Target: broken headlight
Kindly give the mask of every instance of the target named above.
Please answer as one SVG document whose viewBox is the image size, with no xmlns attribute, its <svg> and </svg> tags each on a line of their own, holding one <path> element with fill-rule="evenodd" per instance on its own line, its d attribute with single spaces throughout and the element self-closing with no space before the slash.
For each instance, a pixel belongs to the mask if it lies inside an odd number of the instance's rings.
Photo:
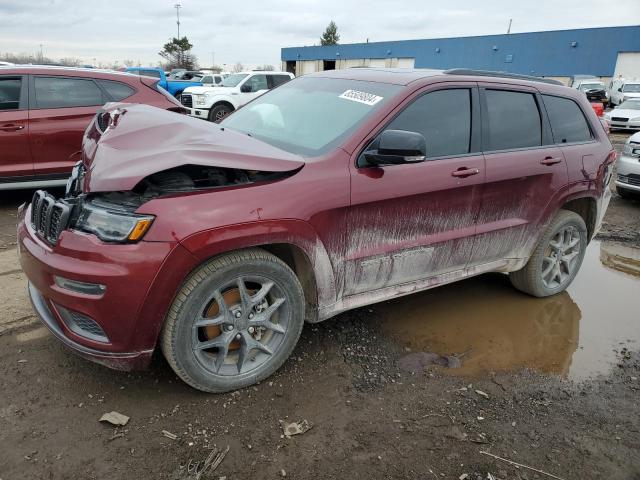
<svg viewBox="0 0 640 480">
<path fill-rule="evenodd" d="M 95 234 L 99 238 L 103 241 L 108 242 L 122 242 L 137 241 L 141 239 L 148 230 L 154 218 L 153 216 L 145 215 L 141 215 L 125 212 L 118 212 L 92 205 L 89 201 L 82 204 L 79 214 L 74 225 L 76 229 Z"/>
</svg>

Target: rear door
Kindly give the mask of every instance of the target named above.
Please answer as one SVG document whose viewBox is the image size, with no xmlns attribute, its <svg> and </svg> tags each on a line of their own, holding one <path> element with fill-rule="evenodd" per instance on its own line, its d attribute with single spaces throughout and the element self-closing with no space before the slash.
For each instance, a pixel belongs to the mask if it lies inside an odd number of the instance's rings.
<svg viewBox="0 0 640 480">
<path fill-rule="evenodd" d="M 425 162 L 377 167 L 364 165 L 362 154 L 352 170 L 352 204 L 347 218 L 346 275 L 344 293 L 350 295 L 410 282 L 464 269 L 467 265 L 473 244 L 476 220 L 485 173 L 484 159 L 480 149 L 480 106 L 475 82 L 452 85 L 447 82 L 446 86 L 430 86 L 405 103 L 393 120 L 383 127 L 366 149 L 375 148 L 376 137 L 386 129 L 411 131 L 420 133 L 426 138 L 427 158 Z"/>
<path fill-rule="evenodd" d="M 566 163 L 561 149 L 554 144 L 541 96 L 536 89 L 523 86 L 492 84 L 480 84 L 480 96 L 482 107 L 483 135 L 483 148 L 486 165 L 486 177 L 478 219 L 476 239 L 470 261 L 471 266 L 509 259 L 523 258 L 528 255 L 540 232 L 543 211 L 554 194 L 568 182 Z"/>
<path fill-rule="evenodd" d="M 15 75 L 0 75 L 0 181 L 12 181 L 16 179 L 4 177 L 26 176 L 33 175 L 33 164 L 28 141 L 29 126 L 28 121 L 28 85 L 27 76 Z"/>
<path fill-rule="evenodd" d="M 33 157 L 35 173 L 39 175 L 50 175 L 63 177 L 71 171 L 81 147 L 83 133 L 98 109 L 109 99 L 106 94 L 93 79 L 76 77 L 33 75 L 31 79 L 30 100 L 30 144 Z"/>
</svg>

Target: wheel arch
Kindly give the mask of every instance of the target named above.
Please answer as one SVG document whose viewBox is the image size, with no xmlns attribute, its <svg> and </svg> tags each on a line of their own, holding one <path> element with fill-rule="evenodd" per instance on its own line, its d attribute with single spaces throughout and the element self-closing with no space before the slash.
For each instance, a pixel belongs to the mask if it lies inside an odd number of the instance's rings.
<svg viewBox="0 0 640 480">
<path fill-rule="evenodd" d="M 202 263 L 208 261 L 215 256 L 247 248 L 261 248 L 274 255 L 287 264 L 294 272 L 302 285 L 307 306 L 306 321 L 311 322 L 317 321 L 317 312 L 319 308 L 335 303 L 336 299 L 336 284 L 334 272 L 327 250 L 311 225 L 303 220 L 286 220 L 253 222 L 217 228 L 195 234 L 182 240 L 182 245 Z"/>
<path fill-rule="evenodd" d="M 575 198 L 568 199 L 559 207 L 562 209 L 572 211 L 581 216 L 584 221 L 587 228 L 588 239 L 591 240 L 595 234 L 595 230 L 597 223 L 597 203 L 596 199 L 590 196 L 583 196 Z"/>
<path fill-rule="evenodd" d="M 310 259 L 306 252 L 300 247 L 291 243 L 272 243 L 255 246 L 265 250 L 283 261 L 296 275 L 302 287 L 305 297 L 306 308 L 305 311 L 305 321 L 311 323 L 317 322 L 318 316 L 318 292 L 315 272 Z"/>
<path fill-rule="evenodd" d="M 232 111 L 236 111 L 236 107 L 230 100 L 222 98 L 224 99 L 215 100 L 212 104 L 210 108 L 212 109 L 220 105 L 224 105 L 230 107 Z"/>
</svg>

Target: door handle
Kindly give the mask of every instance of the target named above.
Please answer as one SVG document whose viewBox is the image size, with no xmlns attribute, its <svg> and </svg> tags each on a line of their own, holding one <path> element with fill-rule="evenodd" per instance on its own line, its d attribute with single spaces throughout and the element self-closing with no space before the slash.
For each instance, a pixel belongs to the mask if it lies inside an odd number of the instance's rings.
<svg viewBox="0 0 640 480">
<path fill-rule="evenodd" d="M 479 173 L 479 169 L 475 168 L 470 168 L 462 167 L 452 172 L 451 175 L 455 177 L 465 178 Z"/>
<path fill-rule="evenodd" d="M 24 129 L 24 125 L 6 124 L 8 125 L 4 125 L 0 126 L 0 130 L 3 131 L 16 131 Z"/>
<path fill-rule="evenodd" d="M 549 157 L 545 157 L 540 163 L 548 166 L 556 164 L 561 162 L 563 160 L 560 158 L 555 157 L 547 156 Z"/>
</svg>

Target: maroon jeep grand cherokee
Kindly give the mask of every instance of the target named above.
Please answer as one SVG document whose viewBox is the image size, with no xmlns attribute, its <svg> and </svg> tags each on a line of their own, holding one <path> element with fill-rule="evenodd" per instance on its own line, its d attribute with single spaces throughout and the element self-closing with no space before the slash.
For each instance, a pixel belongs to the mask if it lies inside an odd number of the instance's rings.
<svg viewBox="0 0 640 480">
<path fill-rule="evenodd" d="M 515 287 L 537 297 L 563 292 L 578 272 L 588 243 L 596 232 L 607 205 L 615 152 L 584 94 L 548 81 L 461 70 L 441 72 L 354 69 L 306 75 L 261 96 L 217 125 L 139 105 L 120 104 L 97 116 L 83 140 L 83 163 L 76 168 L 64 198 L 57 199 L 39 190 L 30 205 L 21 209 L 18 229 L 21 263 L 29 279 L 29 293 L 39 317 L 63 343 L 86 357 L 117 368 L 145 367 L 158 343 L 173 369 L 186 383 L 204 391 L 221 392 L 252 384 L 272 374 L 292 352 L 305 322 L 320 322 L 343 311 L 492 271 L 508 273 Z"/>
<path fill-rule="evenodd" d="M 142 103 L 177 112 L 184 112 L 183 107 L 171 96 L 155 87 L 159 80 L 110 71 L 92 69 L 25 65 L 0 68 L 0 189 L 33 188 L 65 185 L 73 166 L 79 159 L 79 149 L 84 132 L 100 107 L 108 102 L 125 100 L 130 103 Z"/>
</svg>

